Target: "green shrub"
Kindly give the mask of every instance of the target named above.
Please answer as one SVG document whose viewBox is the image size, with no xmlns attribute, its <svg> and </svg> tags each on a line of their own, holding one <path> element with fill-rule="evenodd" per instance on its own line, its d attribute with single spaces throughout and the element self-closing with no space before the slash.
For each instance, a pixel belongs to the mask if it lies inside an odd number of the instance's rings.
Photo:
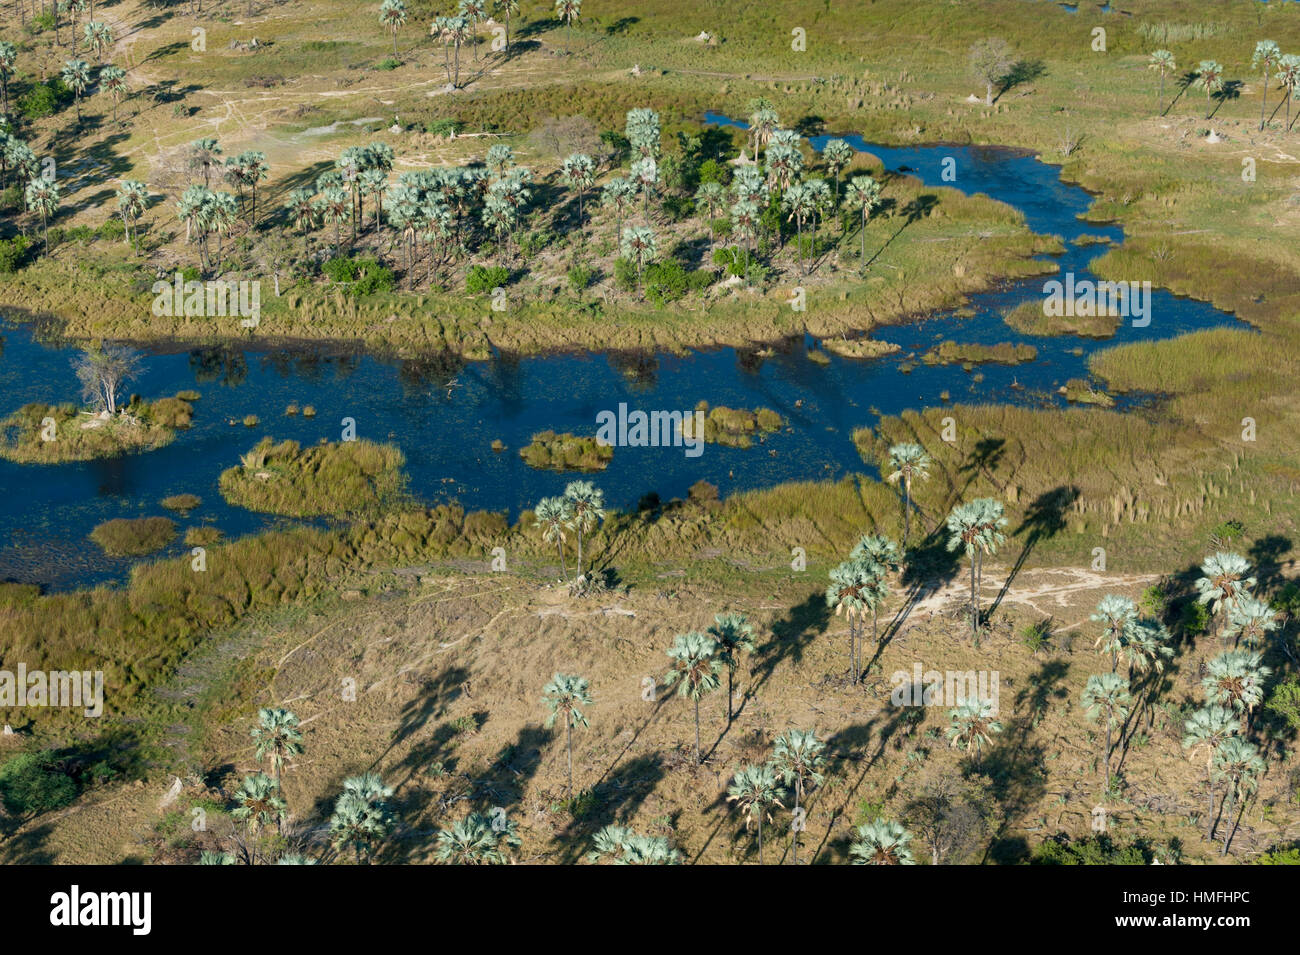
<svg viewBox="0 0 1300 955">
<path fill-rule="evenodd" d="M 478 294 L 489 293 L 497 288 L 503 287 L 508 283 L 510 275 L 509 270 L 503 266 L 492 266 L 474 265 L 469 269 L 466 279 L 466 290 L 472 294 Z"/>
<path fill-rule="evenodd" d="M 0 240 L 0 274 L 10 274 L 17 271 L 25 265 L 30 244 L 26 236 L 17 236 L 7 240 Z"/>
<path fill-rule="evenodd" d="M 584 265 L 578 264 L 569 269 L 567 275 L 569 285 L 572 290 L 576 292 L 581 292 L 589 287 L 594 276 L 593 270 L 589 267 Z"/>
<path fill-rule="evenodd" d="M 18 109 L 26 119 L 33 120 L 44 118 L 52 115 L 63 105 L 72 100 L 72 93 L 58 76 L 47 79 L 44 83 L 35 85 L 19 99 Z"/>
<path fill-rule="evenodd" d="M 441 118 L 426 125 L 426 132 L 433 135 L 446 137 L 460 132 L 463 125 L 458 120 L 450 118 Z"/>
<path fill-rule="evenodd" d="M 15 816 L 30 816 L 67 806 L 76 798 L 78 791 L 77 783 L 59 768 L 51 752 L 31 752 L 17 755 L 0 764 L 0 800 L 6 812 Z"/>
<path fill-rule="evenodd" d="M 375 65 L 375 69 L 383 71 L 389 71 L 394 70 L 403 65 L 401 60 L 396 59 L 390 56 Z"/>
<path fill-rule="evenodd" d="M 614 261 L 614 280 L 616 285 L 624 291 L 631 291 L 637 288 L 639 280 L 636 265 L 630 258 L 620 257 Z"/>
<path fill-rule="evenodd" d="M 1152 857 L 1149 844 L 1142 838 L 1126 846 L 1116 845 L 1108 835 L 1091 836 L 1074 841 L 1067 835 L 1061 834 L 1040 844 L 1034 851 L 1029 861 L 1030 865 L 1148 865 Z"/>
<path fill-rule="evenodd" d="M 107 240 L 120 240 L 124 238 L 125 234 L 125 228 L 122 222 L 119 218 L 113 217 L 108 219 L 98 227 L 97 233 L 99 238 Z"/>
</svg>

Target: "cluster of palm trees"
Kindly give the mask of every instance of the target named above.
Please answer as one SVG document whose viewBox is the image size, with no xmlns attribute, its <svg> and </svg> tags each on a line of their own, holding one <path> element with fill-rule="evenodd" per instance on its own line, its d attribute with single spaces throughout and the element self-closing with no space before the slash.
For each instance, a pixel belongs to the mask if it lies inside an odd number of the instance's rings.
<svg viewBox="0 0 1300 955">
<path fill-rule="evenodd" d="M 567 581 L 568 575 L 565 554 L 566 531 L 575 531 L 577 546 L 577 578 L 580 582 L 584 578 L 583 561 L 583 536 L 591 534 L 605 517 L 604 493 L 590 481 L 579 480 L 568 483 L 562 495 L 541 499 L 534 510 L 535 526 L 541 530 L 544 541 L 555 544 L 561 561 L 561 571 Z"/>
<path fill-rule="evenodd" d="M 672 665 L 664 677 L 665 686 L 675 687 L 679 697 L 693 700 L 695 725 L 694 758 L 698 764 L 703 760 L 700 742 L 700 702 L 703 697 L 721 687 L 720 673 L 727 671 L 726 725 L 734 721 L 733 698 L 734 673 L 739 668 L 744 654 L 754 651 L 754 627 L 743 614 L 729 612 L 715 615 L 714 623 L 704 631 L 690 631 L 676 636 L 673 645 L 666 651 Z"/>
<path fill-rule="evenodd" d="M 832 568 L 829 573 L 830 583 L 826 591 L 826 604 L 834 609 L 836 616 L 844 615 L 849 624 L 850 650 L 850 681 L 856 683 L 861 679 L 862 667 L 860 652 L 866 619 L 871 616 L 873 641 L 879 642 L 879 611 L 890 594 L 888 577 L 902 566 L 902 552 L 896 543 L 882 535 L 864 535 L 850 552 L 848 559 Z"/>
<path fill-rule="evenodd" d="M 176 204 L 177 217 L 186 227 L 186 242 L 197 244 L 200 268 L 205 269 L 221 265 L 223 238 L 233 231 L 241 215 L 247 215 L 250 227 L 256 224 L 258 183 L 269 176 L 269 165 L 264 153 L 252 149 L 221 161 L 222 150 L 218 141 L 211 137 L 193 141 L 187 148 L 187 164 L 192 173 L 202 172 L 203 182 L 189 184 Z M 214 174 L 220 174 L 237 189 L 237 194 L 211 188 Z M 119 210 L 126 222 L 127 216 L 123 203 L 128 191 L 127 182 L 119 190 Z M 215 260 L 211 256 L 209 242 L 214 233 L 217 237 L 217 254 Z M 138 183 L 132 183 L 131 191 L 142 191 Z"/>
<path fill-rule="evenodd" d="M 242 825 L 230 850 L 205 850 L 200 856 L 199 865 L 264 864 L 274 860 L 274 864 L 316 864 L 319 860 L 303 852 L 305 841 L 286 838 L 287 806 L 281 786 L 284 762 L 304 752 L 300 720 L 287 708 L 260 708 L 257 722 L 250 734 L 255 744 L 255 759 L 269 761 L 271 776 L 260 770 L 244 777 L 233 798 L 235 806 L 230 815 Z M 376 773 L 365 773 L 345 779 L 328 823 L 330 842 L 337 853 L 351 849 L 358 864 L 369 863 L 396 823 L 388 804 L 393 792 Z"/>
<path fill-rule="evenodd" d="M 1292 127 L 1291 102 L 1300 99 L 1300 54 L 1283 54 L 1277 43 L 1271 40 L 1261 40 L 1256 43 L 1251 62 L 1252 69 L 1263 71 L 1263 82 L 1258 129 L 1262 130 L 1268 121 L 1285 102 L 1286 108 L 1286 131 Z M 1183 77 L 1184 85 L 1203 91 L 1206 97 L 1206 119 L 1213 114 L 1213 97 L 1222 94 L 1228 86 L 1224 69 L 1216 60 L 1208 59 L 1199 61 L 1196 67 Z M 1157 109 L 1163 103 L 1165 78 L 1178 70 L 1175 54 L 1161 48 L 1150 54 L 1147 67 L 1158 74 Z M 1282 93 L 1272 114 L 1268 113 L 1271 79 L 1280 82 Z"/>
</svg>

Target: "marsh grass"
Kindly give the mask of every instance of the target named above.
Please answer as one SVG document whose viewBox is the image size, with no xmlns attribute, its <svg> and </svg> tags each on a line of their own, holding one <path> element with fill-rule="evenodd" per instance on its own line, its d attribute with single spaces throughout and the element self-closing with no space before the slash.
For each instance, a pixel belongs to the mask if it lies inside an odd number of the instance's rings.
<svg viewBox="0 0 1300 955">
<path fill-rule="evenodd" d="M 520 449 L 520 456 L 529 467 L 541 470 L 593 472 L 604 470 L 612 460 L 614 448 L 599 443 L 594 436 L 576 436 L 571 433 L 558 434 L 553 431 L 547 430 L 533 434 L 528 445 Z"/>
<path fill-rule="evenodd" d="M 166 517 L 145 517 L 141 518 L 119 518 L 110 520 L 97 525 L 89 536 L 109 557 L 136 557 L 148 555 L 162 549 L 176 538 L 176 524 Z"/>
<path fill-rule="evenodd" d="M 705 442 L 740 448 L 750 448 L 755 437 L 778 430 L 785 424 L 780 415 L 768 408 L 749 409 L 734 409 L 723 406 L 709 407 L 708 402 L 702 401 L 696 405 L 696 410 L 703 413 L 703 438 Z M 684 438 L 695 439 L 695 416 L 683 417 L 681 428 Z"/>
<path fill-rule="evenodd" d="M 223 471 L 218 482 L 221 493 L 230 503 L 247 509 L 297 517 L 375 513 L 382 507 L 394 503 L 403 495 L 406 479 L 402 469 L 406 459 L 396 447 L 360 440 L 315 445 L 304 449 L 295 441 L 275 442 L 268 436 L 243 457 L 241 464 Z"/>
<path fill-rule="evenodd" d="M 107 418 L 85 411 L 70 403 L 54 406 L 41 403 L 28 404 L 0 422 L 0 456 L 21 463 L 51 463 L 90 460 L 155 449 L 166 445 L 175 439 L 177 431 L 189 427 L 192 420 L 192 405 L 174 396 L 150 402 L 135 400 L 116 415 Z M 48 421 L 53 423 L 53 440 L 46 440 Z"/>
</svg>

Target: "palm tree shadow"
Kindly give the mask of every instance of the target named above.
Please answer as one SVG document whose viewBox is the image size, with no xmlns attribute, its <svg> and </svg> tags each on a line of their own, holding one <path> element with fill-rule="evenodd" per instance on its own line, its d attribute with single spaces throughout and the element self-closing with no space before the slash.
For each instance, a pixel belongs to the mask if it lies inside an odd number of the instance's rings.
<svg viewBox="0 0 1300 955">
<path fill-rule="evenodd" d="M 885 243 L 864 265 L 864 269 L 869 268 L 910 225 L 930 215 L 940 203 L 938 196 L 931 193 L 924 193 L 916 197 L 903 206 L 901 214 L 904 218 L 903 223 Z"/>
<path fill-rule="evenodd" d="M 829 624 L 830 611 L 822 594 L 815 592 L 799 604 L 791 608 L 785 617 L 773 622 L 771 626 L 772 639 L 756 647 L 751 659 L 750 676 L 759 675 L 743 693 L 736 715 L 740 715 L 750 696 L 764 686 L 781 663 L 787 660 L 797 663 L 802 661 L 804 652 L 817 636 L 826 632 Z"/>
<path fill-rule="evenodd" d="M 1065 515 L 1079 498 L 1082 492 L 1074 485 L 1063 485 L 1039 495 L 1028 507 L 1019 527 L 1013 533 L 1013 537 L 1027 532 L 1024 545 L 1007 577 L 987 612 L 987 618 L 991 618 L 997 610 L 1019 572 L 1036 546 L 1043 540 L 1052 538 L 1066 527 Z"/>
<path fill-rule="evenodd" d="M 1226 101 L 1240 99 L 1243 83 L 1238 80 L 1228 80 L 1223 82 L 1223 88 L 1211 97 L 1218 102 L 1207 118 L 1212 120 Z"/>
<path fill-rule="evenodd" d="M 596 807 L 586 811 L 579 810 L 570 824 L 555 835 L 556 841 L 562 843 L 560 848 L 562 860 L 565 864 L 574 864 L 580 859 L 592 835 L 604 826 L 612 824 L 628 824 L 665 775 L 662 756 L 658 752 L 636 757 L 620 767 L 617 774 L 601 781 L 590 789 Z"/>
</svg>

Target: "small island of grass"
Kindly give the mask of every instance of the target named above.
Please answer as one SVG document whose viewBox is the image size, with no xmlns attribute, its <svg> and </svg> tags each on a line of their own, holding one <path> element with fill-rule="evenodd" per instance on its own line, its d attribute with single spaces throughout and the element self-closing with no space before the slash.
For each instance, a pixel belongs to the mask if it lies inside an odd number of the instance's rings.
<svg viewBox="0 0 1300 955">
<path fill-rule="evenodd" d="M 612 460 L 613 448 L 600 444 L 595 437 L 577 436 L 570 433 L 558 433 L 548 430 L 534 434 L 529 444 L 520 450 L 520 456 L 529 467 L 542 470 L 590 472 L 604 470 Z"/>
<path fill-rule="evenodd" d="M 1083 379 L 1070 379 L 1059 391 L 1069 403 L 1095 405 L 1109 408 L 1115 405 L 1114 399 L 1104 391 L 1096 389 L 1091 383 Z"/>
<path fill-rule="evenodd" d="M 784 421 L 779 414 L 765 407 L 753 410 L 729 408 L 721 405 L 710 409 L 707 403 L 702 401 L 697 405 L 696 410 L 704 413 L 703 438 L 705 442 L 740 448 L 750 448 L 755 435 L 774 432 L 783 426 Z M 683 435 L 687 440 L 695 437 L 695 416 L 688 416 L 682 422 Z"/>
<path fill-rule="evenodd" d="M 109 557 L 136 557 L 151 554 L 170 544 L 176 538 L 176 524 L 166 517 L 146 517 L 142 518 L 117 518 L 102 523 L 95 527 L 89 536 Z"/>
<path fill-rule="evenodd" d="M 1033 345 L 1005 343 L 990 345 L 944 341 L 940 345 L 924 354 L 921 359 L 927 364 L 964 364 L 997 363 L 1010 365 L 1033 361 L 1037 356 L 1037 350 Z"/>
<path fill-rule="evenodd" d="M 1008 326 L 1023 334 L 1046 336 L 1073 335 L 1099 339 L 1113 337 L 1121 320 L 1120 314 L 1074 315 L 1047 316 L 1041 303 L 1031 301 L 1022 303 L 1004 314 L 1003 319 Z"/>
<path fill-rule="evenodd" d="M 227 502 L 250 510 L 295 517 L 342 515 L 374 511 L 401 494 L 405 485 L 404 456 L 395 446 L 362 440 L 326 443 L 304 448 L 291 439 L 276 444 L 269 436 L 241 457 L 241 463 L 222 472 L 218 487 Z"/>
<path fill-rule="evenodd" d="M 19 463 L 54 463 L 91 460 L 162 447 L 174 440 L 178 431 L 190 427 L 193 406 L 177 396 L 149 402 L 138 399 L 116 413 L 82 409 L 71 403 L 50 405 L 38 402 L 27 404 L 0 422 L 0 456 Z"/>
</svg>

